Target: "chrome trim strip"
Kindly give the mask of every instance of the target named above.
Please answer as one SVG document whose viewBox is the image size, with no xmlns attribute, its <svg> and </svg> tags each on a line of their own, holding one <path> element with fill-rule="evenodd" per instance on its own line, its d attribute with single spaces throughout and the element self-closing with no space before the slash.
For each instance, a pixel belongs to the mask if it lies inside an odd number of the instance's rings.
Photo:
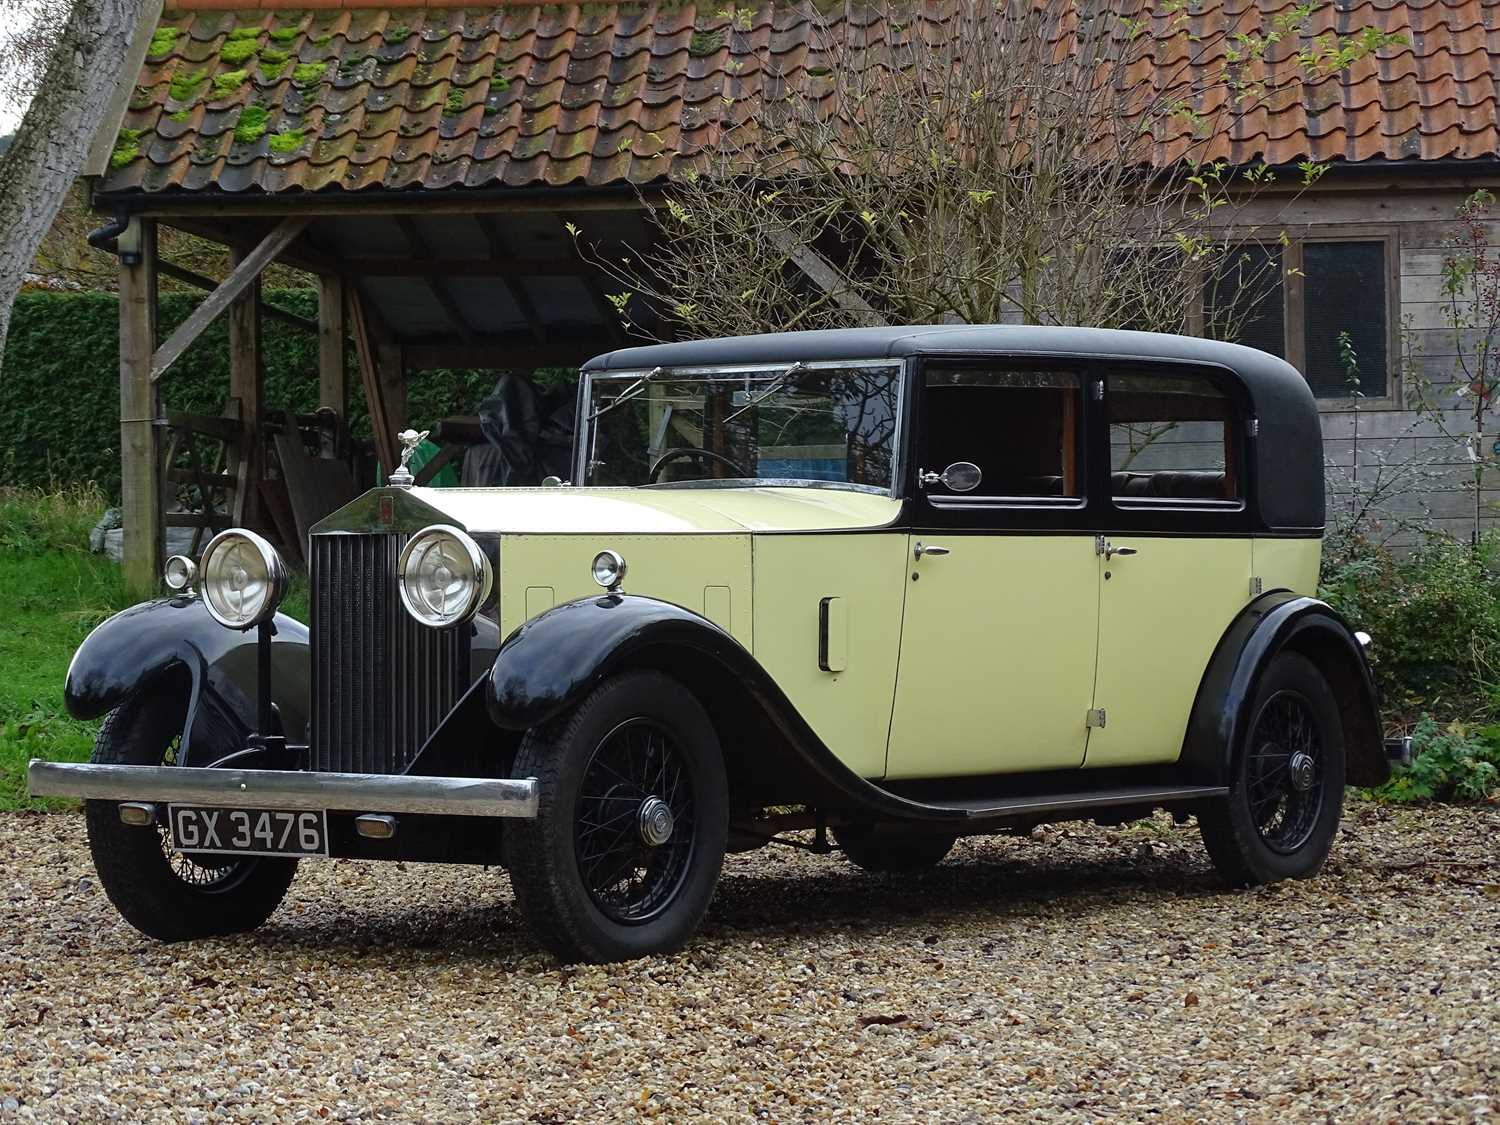
<svg viewBox="0 0 1500 1125">
<path fill-rule="evenodd" d="M 290 771 L 222 769 L 176 766 L 144 766 L 53 762 L 34 758 L 28 766 L 28 791 L 33 796 L 69 797 L 78 799 L 147 800 L 165 803 L 254 808 L 535 818 L 538 807 L 538 782 L 534 779 L 504 779 Z"/>
</svg>

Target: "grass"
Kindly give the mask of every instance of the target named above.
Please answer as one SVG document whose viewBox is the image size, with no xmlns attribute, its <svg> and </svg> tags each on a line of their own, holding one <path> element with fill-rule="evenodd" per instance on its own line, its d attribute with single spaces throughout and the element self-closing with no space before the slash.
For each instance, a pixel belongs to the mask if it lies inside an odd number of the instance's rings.
<svg viewBox="0 0 1500 1125">
<path fill-rule="evenodd" d="M 106 505 L 97 488 L 83 487 L 47 491 L 0 490 L 0 666 L 6 671 L 0 678 L 0 809 L 48 807 L 62 802 L 34 801 L 25 795 L 25 766 L 31 757 L 81 761 L 89 756 L 98 723 L 73 720 L 63 708 L 62 685 L 72 653 L 94 625 L 128 603 L 119 568 L 109 560 L 88 553 L 88 532 Z"/>
<path fill-rule="evenodd" d="M 88 551 L 88 533 L 108 504 L 99 489 L 90 486 L 56 488 L 46 491 L 0 488 L 0 669 L 0 810 L 67 807 L 72 802 L 29 799 L 25 792 L 25 768 L 31 757 L 80 762 L 90 755 L 99 722 L 73 720 L 63 706 L 63 684 L 72 653 L 96 624 L 130 603 L 118 565 Z M 296 572 L 282 611 L 307 621 L 308 590 L 305 576 Z"/>
</svg>

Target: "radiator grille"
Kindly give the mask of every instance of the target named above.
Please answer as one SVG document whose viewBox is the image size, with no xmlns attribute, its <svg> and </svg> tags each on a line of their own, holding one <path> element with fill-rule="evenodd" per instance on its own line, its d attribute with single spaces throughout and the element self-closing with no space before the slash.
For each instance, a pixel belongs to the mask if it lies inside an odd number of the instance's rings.
<svg viewBox="0 0 1500 1125">
<path fill-rule="evenodd" d="M 415 622 L 401 604 L 395 578 L 397 558 L 408 535 L 324 534 L 312 536 L 310 556 L 313 675 L 312 763 L 316 770 L 379 773 L 400 773 L 468 686 L 470 628 L 434 630 Z"/>
</svg>

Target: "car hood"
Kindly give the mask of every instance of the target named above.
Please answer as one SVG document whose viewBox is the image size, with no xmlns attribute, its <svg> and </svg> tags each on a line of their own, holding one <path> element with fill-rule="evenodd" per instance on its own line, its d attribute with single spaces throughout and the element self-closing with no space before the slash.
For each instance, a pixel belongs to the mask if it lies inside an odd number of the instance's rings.
<svg viewBox="0 0 1500 1125">
<path fill-rule="evenodd" d="M 894 522 L 901 504 L 888 496 L 841 489 L 811 487 L 601 488 L 546 488 L 374 489 L 316 525 L 311 532 L 413 530 L 428 523 L 450 521 L 474 533 L 531 534 L 660 534 L 843 530 L 881 527 Z"/>
<path fill-rule="evenodd" d="M 471 531 L 548 534 L 587 533 L 733 533 L 786 530 L 807 531 L 878 527 L 894 520 L 900 504 L 886 496 L 844 490 L 802 487 L 669 489 L 564 487 L 528 489 L 413 489 L 413 494 L 433 507 L 449 513 Z"/>
</svg>

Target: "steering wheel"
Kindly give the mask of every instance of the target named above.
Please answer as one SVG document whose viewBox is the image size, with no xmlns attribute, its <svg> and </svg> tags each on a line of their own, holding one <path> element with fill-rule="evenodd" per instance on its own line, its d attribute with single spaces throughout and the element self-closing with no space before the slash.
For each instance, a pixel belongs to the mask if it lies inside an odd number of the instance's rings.
<svg viewBox="0 0 1500 1125">
<path fill-rule="evenodd" d="M 714 461 L 724 465 L 731 469 L 736 477 L 751 477 L 742 467 L 727 457 L 707 449 L 687 446 L 675 448 L 664 453 L 649 469 L 648 479 L 650 483 L 656 483 L 662 469 L 670 462 L 686 457 L 696 457 Z"/>
</svg>

